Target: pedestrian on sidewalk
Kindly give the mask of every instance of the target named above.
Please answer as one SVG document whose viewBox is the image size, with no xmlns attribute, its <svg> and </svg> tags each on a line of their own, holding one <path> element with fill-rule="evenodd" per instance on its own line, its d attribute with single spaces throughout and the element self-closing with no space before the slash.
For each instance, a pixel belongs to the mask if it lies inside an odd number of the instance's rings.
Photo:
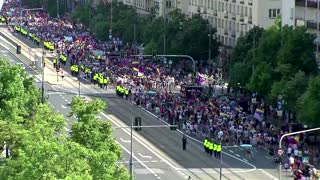
<svg viewBox="0 0 320 180">
<path fill-rule="evenodd" d="M 187 139 L 185 135 L 183 135 L 182 142 L 182 147 L 185 152 L 186 149 Z"/>
</svg>

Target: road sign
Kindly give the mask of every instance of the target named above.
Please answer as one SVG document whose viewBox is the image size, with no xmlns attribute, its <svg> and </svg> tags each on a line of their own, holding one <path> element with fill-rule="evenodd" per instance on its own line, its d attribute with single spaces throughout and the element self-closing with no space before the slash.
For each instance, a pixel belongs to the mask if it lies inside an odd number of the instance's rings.
<svg viewBox="0 0 320 180">
<path fill-rule="evenodd" d="M 283 153 L 283 150 L 281 149 L 278 150 L 278 154 L 280 157 Z"/>
<path fill-rule="evenodd" d="M 303 156 L 302 159 L 302 163 L 304 164 L 308 164 L 309 162 L 309 157 L 307 156 Z"/>
</svg>

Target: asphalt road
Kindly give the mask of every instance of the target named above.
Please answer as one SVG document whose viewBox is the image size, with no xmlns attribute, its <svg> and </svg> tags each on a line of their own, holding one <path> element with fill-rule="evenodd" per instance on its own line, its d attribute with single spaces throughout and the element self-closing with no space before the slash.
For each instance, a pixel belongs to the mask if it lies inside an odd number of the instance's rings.
<svg viewBox="0 0 320 180">
<path fill-rule="evenodd" d="M 181 133 L 169 130 L 169 128 L 145 128 L 138 133 L 134 132 L 133 148 L 134 162 L 134 173 L 137 179 L 186 179 L 190 176 L 194 179 L 219 179 L 219 175 L 220 161 L 207 155 L 203 151 L 202 144 L 192 139 L 188 138 L 187 151 L 182 151 Z M 222 179 L 258 179 L 262 180 L 266 179 L 276 179 L 278 173 L 276 169 L 277 166 L 263 149 L 259 149 L 255 156 L 252 160 L 247 161 L 245 152 L 237 147 L 227 147 L 223 148 Z M 98 116 L 102 119 L 110 121 L 116 126 L 129 126 L 133 117 L 141 116 L 143 125 L 162 125 L 166 124 L 155 117 L 155 116 L 136 106 L 122 99 L 115 97 L 114 90 L 102 90 L 87 84 L 82 84 L 81 89 L 82 93 L 89 98 L 95 98 L 99 96 L 108 103 L 108 107 L 105 112 Z M 49 96 L 49 102 L 60 112 L 65 115 L 70 111 L 69 103 L 72 98 L 77 92 L 77 86 L 71 82 L 72 86 L 51 86 L 47 84 L 45 88 L 53 92 L 48 92 Z M 124 150 L 124 158 L 123 163 L 128 166 L 130 145 L 130 129 L 115 129 L 114 134 L 117 140 Z M 11 59 L 10 62 L 18 60 L 3 48 L 0 48 L 2 54 L 6 54 L 7 58 Z M 11 47 L 4 42 L 0 37 L 0 42 L 7 47 Z M 75 118 L 69 118 L 68 122 L 74 122 Z"/>
</svg>

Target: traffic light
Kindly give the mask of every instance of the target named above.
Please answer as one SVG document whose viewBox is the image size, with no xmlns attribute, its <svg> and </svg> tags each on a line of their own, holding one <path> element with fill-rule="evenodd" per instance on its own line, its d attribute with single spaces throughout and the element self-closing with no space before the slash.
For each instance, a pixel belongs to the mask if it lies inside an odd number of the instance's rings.
<svg viewBox="0 0 320 180">
<path fill-rule="evenodd" d="M 152 58 L 155 59 L 156 59 L 157 54 L 155 50 L 153 50 L 152 53 Z"/>
<path fill-rule="evenodd" d="M 142 125 L 141 122 L 141 117 L 135 117 L 134 126 L 141 126 Z M 137 131 L 141 131 L 141 127 L 135 127 L 136 132 Z"/>
<path fill-rule="evenodd" d="M 21 46 L 19 45 L 17 45 L 17 54 L 21 54 Z"/>
</svg>

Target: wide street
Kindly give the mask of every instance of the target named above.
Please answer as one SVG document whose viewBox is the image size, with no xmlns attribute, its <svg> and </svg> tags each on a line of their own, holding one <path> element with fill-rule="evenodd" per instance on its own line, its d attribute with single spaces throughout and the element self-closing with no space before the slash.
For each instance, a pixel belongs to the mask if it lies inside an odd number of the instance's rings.
<svg viewBox="0 0 320 180">
<path fill-rule="evenodd" d="M 137 179 L 188 179 L 188 175 L 195 179 L 219 179 L 220 161 L 203 153 L 202 143 L 192 138 L 188 137 L 187 150 L 182 152 L 182 134 L 178 131 L 172 131 L 168 128 L 145 128 L 138 133 L 133 130 L 133 140 L 134 174 Z M 130 149 L 130 128 L 116 128 L 130 125 L 132 118 L 138 116 L 142 118 L 142 125 L 162 125 L 166 124 L 150 113 L 123 99 L 116 97 L 113 89 L 103 90 L 90 84 L 86 84 L 80 83 L 81 95 L 88 99 L 92 99 L 99 97 L 107 102 L 108 108 L 97 117 L 112 122 L 114 127 L 114 136 L 122 148 L 124 153 L 124 160 L 118 163 L 124 163 L 129 169 Z M 222 179 L 241 179 L 245 180 L 250 179 L 258 179 L 263 180 L 278 178 L 277 166 L 263 149 L 259 149 L 252 160 L 247 161 L 245 152 L 238 147 L 223 147 Z M 51 64 L 47 64 L 44 72 L 45 76 L 45 88 L 46 94 L 49 98 L 49 104 L 53 106 L 56 110 L 65 116 L 69 124 L 77 120 L 73 117 L 66 117 L 70 109 L 70 103 L 73 96 L 77 95 L 78 91 L 78 81 L 65 72 L 65 80 L 57 79 L 56 74 L 53 69 Z M 4 57 L 8 58 L 11 63 L 16 63 L 22 60 L 28 61 L 25 57 L 19 56 L 20 60 L 11 54 L 15 51 L 15 47 L 0 37 L 1 46 L 0 49 L 1 53 Z M 35 72 L 26 65 L 26 71 L 35 76 L 38 86 L 41 87 L 41 77 L 38 72 Z M 69 125 L 65 130 L 69 130 Z"/>
</svg>

